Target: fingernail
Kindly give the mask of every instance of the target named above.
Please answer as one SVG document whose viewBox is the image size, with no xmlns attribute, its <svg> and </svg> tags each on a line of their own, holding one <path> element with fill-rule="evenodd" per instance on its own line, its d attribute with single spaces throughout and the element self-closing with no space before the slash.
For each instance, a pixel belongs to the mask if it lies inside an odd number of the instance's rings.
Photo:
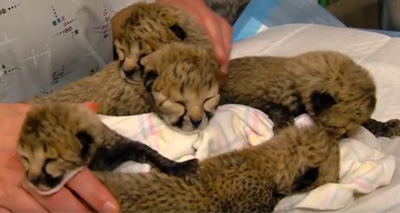
<svg viewBox="0 0 400 213">
<path fill-rule="evenodd" d="M 110 201 L 107 201 L 104 205 L 102 211 L 100 212 L 107 212 L 107 213 L 111 212 L 115 213 L 113 212 L 118 212 L 118 209 L 116 205 L 114 205 L 116 204 Z"/>
<path fill-rule="evenodd" d="M 228 73 L 228 68 L 226 66 L 222 66 L 221 69 L 221 73 L 226 74 Z"/>
</svg>

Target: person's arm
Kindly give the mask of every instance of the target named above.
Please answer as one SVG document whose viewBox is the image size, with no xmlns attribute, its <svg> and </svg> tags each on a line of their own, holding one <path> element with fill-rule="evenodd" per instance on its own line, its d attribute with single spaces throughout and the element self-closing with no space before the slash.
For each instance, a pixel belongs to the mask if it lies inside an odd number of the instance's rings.
<svg viewBox="0 0 400 213">
<path fill-rule="evenodd" d="M 160 4 L 165 4 L 174 5 L 183 9 L 189 12 L 195 20 L 199 22 L 206 30 L 214 46 L 215 51 L 221 67 L 222 78 L 227 76 L 228 72 L 229 59 L 232 47 L 232 28 L 225 19 L 220 16 L 214 12 L 201 0 L 157 0 L 156 2 Z M 124 22 L 130 15 L 130 6 L 121 10 L 111 19 L 113 36 L 117 36 L 121 27 Z"/>
</svg>

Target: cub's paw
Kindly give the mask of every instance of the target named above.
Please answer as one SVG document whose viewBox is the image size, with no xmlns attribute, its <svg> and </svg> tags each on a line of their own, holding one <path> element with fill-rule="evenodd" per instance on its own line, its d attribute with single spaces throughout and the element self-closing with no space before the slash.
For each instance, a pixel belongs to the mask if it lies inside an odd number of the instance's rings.
<svg viewBox="0 0 400 213">
<path fill-rule="evenodd" d="M 197 159 L 193 159 L 182 162 L 176 163 L 175 163 L 172 165 L 167 167 L 161 168 L 160 169 L 163 173 L 167 173 L 166 174 L 180 177 L 184 177 L 195 174 L 197 172 L 199 165 L 199 160 Z"/>
<path fill-rule="evenodd" d="M 382 136 L 387 137 L 391 137 L 400 136 L 400 120 L 398 119 L 392 119 L 386 122 L 385 121 L 386 127 L 386 133 Z"/>
<path fill-rule="evenodd" d="M 275 135 L 277 134 L 284 129 L 289 127 L 293 125 L 294 125 L 293 121 L 289 121 L 285 122 L 281 122 L 275 123 L 274 122 L 273 131 Z"/>
</svg>

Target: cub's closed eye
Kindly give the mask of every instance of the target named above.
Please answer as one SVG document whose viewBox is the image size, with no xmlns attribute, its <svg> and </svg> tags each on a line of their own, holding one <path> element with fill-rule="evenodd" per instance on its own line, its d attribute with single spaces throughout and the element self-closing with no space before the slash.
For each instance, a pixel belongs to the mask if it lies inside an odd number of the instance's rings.
<svg viewBox="0 0 400 213">
<path fill-rule="evenodd" d="M 29 163 L 29 161 L 27 157 L 23 156 L 22 155 L 22 159 L 26 162 Z"/>
<path fill-rule="evenodd" d="M 203 104 L 210 100 L 214 98 L 216 96 L 211 96 L 213 97 L 210 97 L 204 100 Z"/>
<path fill-rule="evenodd" d="M 26 173 L 28 170 L 29 172 L 29 167 L 30 163 L 27 157 L 23 156 L 20 157 L 22 157 L 22 161 L 23 165 L 25 168 Z"/>
</svg>

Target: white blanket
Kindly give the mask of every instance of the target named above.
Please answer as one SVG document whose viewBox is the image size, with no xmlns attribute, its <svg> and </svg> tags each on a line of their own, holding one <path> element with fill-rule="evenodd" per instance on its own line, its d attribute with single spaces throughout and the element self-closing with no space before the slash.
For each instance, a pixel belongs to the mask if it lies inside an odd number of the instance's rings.
<svg viewBox="0 0 400 213">
<path fill-rule="evenodd" d="M 400 64 L 400 39 L 392 39 L 383 35 L 345 28 L 330 27 L 308 24 L 293 24 L 269 29 L 251 38 L 235 44 L 233 49 L 232 58 L 251 55 L 265 55 L 290 56 L 313 50 L 337 50 L 348 54 L 363 66 L 370 70 L 377 84 L 378 90 L 377 96 L 378 100 L 376 111 L 372 117 L 381 120 L 400 117 L 400 84 L 396 82 L 400 76 L 399 68 Z M 329 210 L 337 210 L 341 212 L 358 212 L 399 211 L 400 201 L 397 197 L 400 192 L 400 173 L 395 168 L 400 149 L 395 140 L 383 139 L 375 139 L 365 128 L 360 128 L 358 134 L 351 139 L 345 140 L 341 145 L 341 179 L 339 184 L 327 184 L 306 194 L 302 194 L 286 198 L 279 203 L 275 210 L 301 212 L 306 211 L 300 209 Z M 202 133 L 194 135 L 182 135 L 172 131 L 152 114 L 126 117 L 114 117 L 100 116 L 105 123 L 127 137 L 145 142 L 171 159 L 180 160 L 195 157 L 202 159 L 230 150 L 239 149 L 257 144 L 272 137 L 272 123 L 267 116 L 260 112 L 251 108 L 237 105 L 227 105 L 219 108 L 209 127 Z M 148 167 L 142 165 L 127 163 L 118 169 L 124 172 L 136 172 L 147 171 Z"/>
<path fill-rule="evenodd" d="M 142 141 L 170 159 L 181 161 L 195 157 L 199 158 L 200 160 L 235 149 L 240 149 L 259 144 L 273 137 L 272 128 L 273 124 L 267 115 L 253 108 L 237 105 L 225 105 L 220 107 L 208 127 L 202 133 L 191 135 L 185 135 L 177 133 L 170 129 L 159 119 L 152 114 L 138 115 L 140 116 L 116 117 L 102 116 L 103 121 L 121 134 L 134 139 Z M 285 211 L 295 208 L 304 208 L 324 210 L 340 209 L 351 203 L 355 193 L 369 193 L 380 187 L 390 183 L 395 167 L 395 160 L 393 156 L 382 153 L 375 137 L 362 127 L 356 136 L 342 141 L 340 146 L 341 158 L 340 184 L 327 184 L 316 189 L 307 194 L 301 194 L 289 197 L 280 202 L 276 209 Z M 117 168 L 118 172 L 146 172 L 150 169 L 149 165 L 128 162 Z M 296 118 L 296 125 L 301 126 L 308 125 L 312 122 L 306 114 Z"/>
</svg>

